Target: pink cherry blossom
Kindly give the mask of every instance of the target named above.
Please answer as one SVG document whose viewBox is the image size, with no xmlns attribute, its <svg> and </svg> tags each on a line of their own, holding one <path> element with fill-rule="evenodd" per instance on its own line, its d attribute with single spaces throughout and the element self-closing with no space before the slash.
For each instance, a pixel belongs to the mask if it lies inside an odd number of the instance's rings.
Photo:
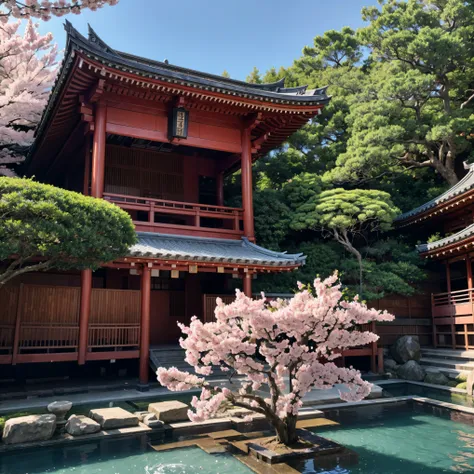
<svg viewBox="0 0 474 474">
<path fill-rule="evenodd" d="M 52 34 L 40 35 L 37 26 L 29 20 L 22 35 L 18 33 L 22 22 L 6 23 L 0 29 L 0 175 L 15 176 L 11 166 L 24 160 L 25 154 L 33 140 L 33 132 L 40 119 L 48 98 L 56 73 L 57 45 L 53 44 Z"/>
<path fill-rule="evenodd" d="M 337 273 L 324 280 L 316 278 L 312 289 L 300 286 L 300 291 L 288 301 L 281 300 L 268 302 L 264 298 L 253 300 L 237 290 L 235 302 L 226 305 L 218 298 L 215 313 L 216 322 L 204 323 L 193 316 L 189 326 L 179 324 L 184 336 L 179 342 L 186 352 L 186 360 L 195 370 L 196 374 L 211 375 L 213 367 L 233 370 L 243 377 L 237 382 L 235 389 L 212 387 L 203 378 L 175 369 L 158 368 L 158 381 L 171 390 L 185 390 L 193 387 L 202 388 L 201 397 L 194 397 L 189 415 L 191 420 L 200 421 L 215 416 L 222 401 L 226 399 L 234 405 L 265 415 L 276 431 L 278 439 L 286 444 L 295 440 L 296 421 L 304 396 L 314 389 L 328 389 L 342 383 L 346 389 L 340 392 L 341 399 L 349 401 L 361 400 L 370 393 L 371 384 L 364 381 L 357 370 L 337 366 L 334 361 L 341 357 L 342 350 L 377 342 L 377 334 L 361 330 L 360 326 L 373 321 L 392 321 L 393 315 L 367 307 L 356 298 L 352 301 L 344 301 Z"/>
<path fill-rule="evenodd" d="M 39 0 L 25 0 L 21 1 L 15 0 L 0 0 L 0 22 L 6 23 L 9 17 L 24 19 L 37 18 L 43 20 L 49 20 L 52 16 L 56 16 L 60 17 L 70 13 L 79 14 L 82 10 L 87 9 L 96 10 L 106 5 L 116 5 L 119 0 L 59 0 L 55 1 Z"/>
</svg>

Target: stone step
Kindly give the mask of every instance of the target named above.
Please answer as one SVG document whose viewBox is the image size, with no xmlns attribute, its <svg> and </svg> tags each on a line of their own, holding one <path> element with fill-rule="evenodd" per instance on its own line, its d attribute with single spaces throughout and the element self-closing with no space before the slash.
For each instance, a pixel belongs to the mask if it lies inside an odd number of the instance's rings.
<svg viewBox="0 0 474 474">
<path fill-rule="evenodd" d="M 469 371 L 464 370 L 452 369 L 441 367 L 434 367 L 426 366 L 424 367 L 427 373 L 432 372 L 436 372 L 434 373 L 440 372 L 447 376 L 447 377 L 451 379 L 455 379 L 460 375 L 468 375 Z"/>
<path fill-rule="evenodd" d="M 469 361 L 465 361 L 459 362 L 455 360 L 441 359 L 422 357 L 419 363 L 424 366 L 428 366 L 440 368 L 447 368 L 452 369 L 469 371 L 474 369 L 474 362 Z"/>
<path fill-rule="evenodd" d="M 449 359 L 468 359 L 474 361 L 474 351 L 470 350 L 469 351 L 461 350 L 442 349 L 428 348 L 422 348 L 422 355 L 430 358 Z"/>
</svg>

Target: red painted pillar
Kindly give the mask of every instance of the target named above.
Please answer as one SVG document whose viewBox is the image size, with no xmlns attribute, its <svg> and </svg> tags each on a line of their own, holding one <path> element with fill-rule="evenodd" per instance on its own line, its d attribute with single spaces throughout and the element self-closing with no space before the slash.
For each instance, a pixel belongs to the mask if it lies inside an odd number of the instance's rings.
<svg viewBox="0 0 474 474">
<path fill-rule="evenodd" d="M 84 163 L 84 170 L 83 195 L 89 195 L 89 189 L 91 173 L 91 160 L 90 137 L 86 135 L 85 140 Z"/>
<path fill-rule="evenodd" d="M 251 141 L 250 129 L 244 128 L 241 134 L 241 144 L 242 148 L 241 161 L 242 193 L 242 203 L 244 211 L 244 234 L 248 239 L 253 241 L 255 240 L 253 206 L 252 175 Z"/>
<path fill-rule="evenodd" d="M 252 296 L 252 276 L 250 273 L 246 273 L 244 276 L 243 285 L 243 291 L 246 296 L 251 298 Z"/>
<path fill-rule="evenodd" d="M 217 206 L 224 206 L 224 176 L 223 172 L 219 172 L 216 178 L 217 202 Z"/>
<path fill-rule="evenodd" d="M 88 345 L 88 334 L 91 303 L 92 281 L 92 270 L 89 269 L 81 271 L 81 300 L 80 305 L 79 328 L 79 336 L 78 359 L 79 366 L 85 364 Z"/>
<path fill-rule="evenodd" d="M 446 265 L 446 272 L 447 288 L 447 292 L 450 293 L 451 293 L 451 275 L 450 268 L 450 264 L 447 260 Z M 449 299 L 451 295 L 448 295 L 448 297 Z"/>
<path fill-rule="evenodd" d="M 469 255 L 467 255 L 466 258 L 467 281 L 468 290 L 473 288 L 473 280 L 472 267 L 472 263 Z"/>
<path fill-rule="evenodd" d="M 140 354 L 140 371 L 139 376 L 140 384 L 144 385 L 148 384 L 149 364 L 149 353 L 150 331 L 150 304 L 151 282 L 151 270 L 148 266 L 144 266 L 142 270 L 141 281 L 141 331 Z"/>
<path fill-rule="evenodd" d="M 95 120 L 92 153 L 92 165 L 91 188 L 91 196 L 99 198 L 102 198 L 104 189 L 105 161 L 106 135 L 106 116 L 107 112 L 106 105 L 100 102 L 96 105 L 95 116 Z"/>
</svg>

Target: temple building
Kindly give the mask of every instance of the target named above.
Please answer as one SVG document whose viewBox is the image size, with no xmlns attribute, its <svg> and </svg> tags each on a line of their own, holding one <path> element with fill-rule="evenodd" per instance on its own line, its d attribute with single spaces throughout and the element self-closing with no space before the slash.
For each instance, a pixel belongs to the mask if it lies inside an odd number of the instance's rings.
<svg viewBox="0 0 474 474">
<path fill-rule="evenodd" d="M 270 84 L 252 84 L 187 69 L 113 50 L 90 28 L 87 39 L 66 22 L 67 42 L 63 62 L 36 134 L 35 142 L 25 164 L 24 173 L 40 181 L 115 203 L 130 214 L 136 227 L 138 242 L 123 258 L 105 264 L 97 271 L 25 274 L 0 290 L 0 364 L 11 365 L 58 362 L 83 365 L 90 362 L 140 359 L 140 383 L 148 383 L 150 346 L 178 343 L 179 331 L 176 321 L 188 322 L 193 314 L 207 321 L 213 317 L 216 294 L 232 300 L 234 279 L 239 280 L 246 295 L 252 295 L 252 280 L 263 273 L 292 271 L 304 263 L 304 256 L 270 251 L 255 243 L 252 192 L 252 162 L 280 145 L 292 134 L 320 113 L 329 100 L 324 88 L 309 90 L 305 87 L 285 88 L 283 80 Z M 224 177 L 240 169 L 242 180 L 242 208 L 225 207 L 223 190 Z"/>
<path fill-rule="evenodd" d="M 433 334 L 432 342 L 434 347 L 469 350 L 474 348 L 473 274 L 472 267 L 472 260 L 474 256 L 474 165 L 464 165 L 468 173 L 459 182 L 444 193 L 419 207 L 403 214 L 397 218 L 396 223 L 399 229 L 408 227 L 422 233 L 428 241 L 416 246 L 421 257 L 429 260 L 428 267 L 437 274 L 437 286 L 431 296 L 431 310 Z"/>
</svg>

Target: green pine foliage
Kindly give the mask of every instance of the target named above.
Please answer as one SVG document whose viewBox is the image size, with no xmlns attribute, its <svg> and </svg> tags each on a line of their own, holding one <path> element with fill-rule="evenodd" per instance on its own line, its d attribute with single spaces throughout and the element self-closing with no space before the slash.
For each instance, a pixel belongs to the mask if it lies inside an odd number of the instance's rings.
<svg viewBox="0 0 474 474">
<path fill-rule="evenodd" d="M 282 147 L 259 160 L 254 167 L 256 227 L 258 243 L 273 249 L 304 253 L 307 257 L 306 265 L 294 273 L 263 276 L 257 280 L 255 288 L 273 292 L 291 292 L 295 277 L 308 284 L 316 274 L 327 276 L 339 268 L 344 283 L 350 292 L 359 292 L 362 279 L 364 299 L 371 299 L 390 294 L 410 295 L 417 291 L 417 285 L 425 278 L 424 263 L 415 252 L 415 243 L 423 237 L 393 229 L 391 223 L 397 214 L 414 208 L 445 191 L 463 176 L 462 162 L 474 160 L 473 145 L 474 139 L 474 11 L 471 0 L 379 0 L 378 5 L 362 9 L 365 26 L 357 31 L 349 27 L 328 31 L 314 39 L 289 68 L 273 67 L 264 74 L 254 68 L 248 79 L 254 82 L 274 82 L 284 76 L 286 86 L 306 85 L 310 88 L 328 86 L 327 93 L 332 98 L 323 113 L 292 136 Z M 227 188 L 232 197 L 239 193 L 239 186 Z M 282 219 L 275 218 L 280 211 Z"/>
<path fill-rule="evenodd" d="M 53 269 L 96 269 L 103 263 L 126 255 L 129 248 L 137 239 L 133 224 L 128 214 L 116 206 L 108 202 L 26 179 L 1 177 L 0 182 L 0 261 L 6 261 L 6 266 L 0 269 L 0 286 L 16 276 L 27 272 Z"/>
</svg>

